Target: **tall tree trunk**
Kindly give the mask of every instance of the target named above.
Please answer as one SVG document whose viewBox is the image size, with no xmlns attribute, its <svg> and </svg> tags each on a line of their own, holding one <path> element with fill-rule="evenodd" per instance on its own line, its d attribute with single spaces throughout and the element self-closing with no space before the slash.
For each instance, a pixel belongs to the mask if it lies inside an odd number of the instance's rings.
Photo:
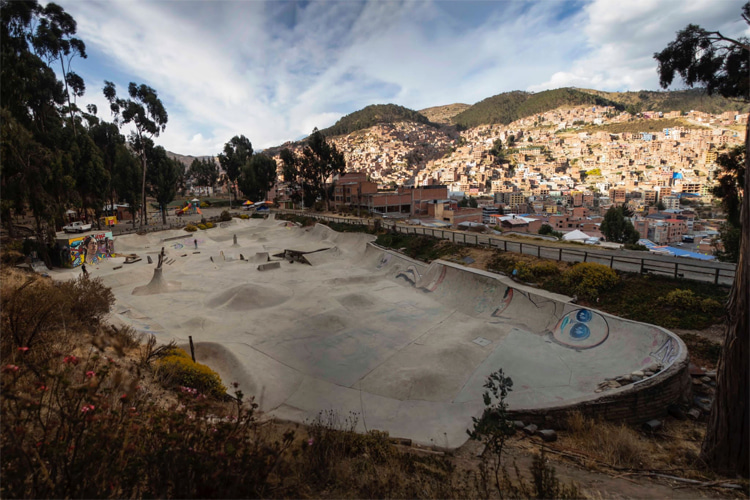
<svg viewBox="0 0 750 500">
<path fill-rule="evenodd" d="M 58 53 L 60 58 L 63 75 L 63 80 L 65 84 L 66 97 L 67 99 L 72 128 L 73 128 L 74 135 L 77 139 L 77 134 L 75 124 L 72 107 L 71 105 L 69 91 L 67 81 L 67 75 L 65 70 L 64 61 L 62 54 Z"/>
<path fill-rule="evenodd" d="M 745 142 L 745 161 L 744 190 L 741 211 L 741 236 L 739 258 L 734 281 L 727 305 L 727 313 L 724 343 L 717 370 L 717 382 L 715 398 L 709 418 L 707 430 L 702 446 L 701 457 L 712 469 L 723 474 L 749 477 L 750 457 L 748 453 L 750 437 L 750 367 L 748 363 L 750 356 L 750 267 L 748 267 L 748 256 L 750 252 L 750 202 L 748 198 L 750 191 L 750 116 L 749 114 Z"/>
<path fill-rule="evenodd" d="M 140 140 L 143 145 L 143 150 L 141 156 L 141 160 L 143 173 L 142 186 L 142 199 L 141 222 L 141 227 L 146 226 L 146 213 L 147 209 L 145 188 L 146 186 L 146 167 L 147 169 L 145 154 L 145 144 L 143 144 L 143 139 Z"/>
<path fill-rule="evenodd" d="M 166 216 L 166 212 L 167 208 L 165 205 L 161 205 L 162 217 L 163 221 L 163 225 L 166 225 L 167 223 Z"/>
</svg>

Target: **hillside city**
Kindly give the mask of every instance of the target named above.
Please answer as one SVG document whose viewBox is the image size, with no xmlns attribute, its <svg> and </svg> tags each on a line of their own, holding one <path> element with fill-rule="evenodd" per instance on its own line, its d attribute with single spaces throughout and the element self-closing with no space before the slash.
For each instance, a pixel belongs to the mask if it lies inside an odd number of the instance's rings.
<svg viewBox="0 0 750 500">
<path fill-rule="evenodd" d="M 719 207 L 711 204 L 718 170 L 717 155 L 743 143 L 747 115 L 732 110 L 716 115 L 698 111 L 643 112 L 637 117 L 609 106 L 576 106 L 548 111 L 503 125 L 484 125 L 459 132 L 450 127 L 408 122 L 386 123 L 330 139 L 346 157 L 347 173 L 338 182 L 336 208 L 367 208 L 394 217 L 403 217 L 428 226 L 483 223 L 516 232 L 536 233 L 544 223 L 565 234 L 578 230 L 572 239 L 591 242 L 603 239 L 599 227 L 603 215 L 610 207 L 624 205 L 633 213 L 632 222 L 647 245 L 686 244 L 696 257 L 712 255 L 722 218 Z M 278 156 L 279 181 L 268 197 L 291 206 L 288 190 L 284 181 Z M 445 205 L 437 214 L 423 203 L 428 200 Z M 476 208 L 457 206 L 466 197 L 476 198 Z"/>
</svg>

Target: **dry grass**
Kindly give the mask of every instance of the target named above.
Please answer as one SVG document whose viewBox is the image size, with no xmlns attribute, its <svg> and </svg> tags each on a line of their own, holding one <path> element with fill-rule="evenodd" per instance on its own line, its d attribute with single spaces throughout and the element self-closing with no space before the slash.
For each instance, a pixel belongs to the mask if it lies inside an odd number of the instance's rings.
<svg viewBox="0 0 750 500">
<path fill-rule="evenodd" d="M 644 433 L 630 426 L 589 418 L 575 411 L 568 418 L 566 431 L 560 432 L 560 439 L 557 448 L 582 454 L 592 459 L 589 465 L 593 468 L 610 467 L 622 469 L 659 470 L 674 475 L 703 480 L 710 478 L 710 473 L 704 470 L 699 460 L 700 447 L 705 431 L 705 424 L 688 420 L 682 421 L 670 418 L 664 419 L 662 429 L 653 435 Z"/>
<path fill-rule="evenodd" d="M 639 468 L 644 465 L 648 449 L 647 443 L 637 432 L 623 424 L 615 424 L 610 422 L 598 421 L 585 417 L 580 412 L 575 412 L 568 418 L 568 444 L 573 447 L 596 459 L 618 467 Z"/>
</svg>

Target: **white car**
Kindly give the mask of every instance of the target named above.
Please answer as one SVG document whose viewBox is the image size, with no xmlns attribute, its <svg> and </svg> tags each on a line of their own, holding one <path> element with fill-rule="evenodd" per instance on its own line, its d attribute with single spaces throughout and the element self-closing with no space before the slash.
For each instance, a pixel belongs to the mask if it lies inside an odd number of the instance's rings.
<svg viewBox="0 0 750 500">
<path fill-rule="evenodd" d="M 92 229 L 92 224 L 86 224 L 80 221 L 77 221 L 63 227 L 64 232 L 68 233 L 83 232 L 88 231 Z"/>
</svg>

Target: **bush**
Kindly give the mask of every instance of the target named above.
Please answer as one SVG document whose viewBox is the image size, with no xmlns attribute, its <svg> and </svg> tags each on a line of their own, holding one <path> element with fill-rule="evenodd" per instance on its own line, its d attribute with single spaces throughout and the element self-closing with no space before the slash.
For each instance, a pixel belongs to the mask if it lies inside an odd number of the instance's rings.
<svg viewBox="0 0 750 500">
<path fill-rule="evenodd" d="M 211 222 L 207 222 L 206 221 L 205 226 L 207 229 L 214 228 L 215 226 L 215 224 Z"/>
<path fill-rule="evenodd" d="M 604 265 L 593 263 L 578 263 L 564 273 L 562 278 L 570 293 L 582 298 L 589 300 L 594 300 L 601 293 L 614 287 L 619 281 L 619 277 L 615 271 Z"/>
<path fill-rule="evenodd" d="M 240 213 L 239 218 L 243 220 L 247 220 L 251 218 L 250 217 L 248 214 L 241 214 Z"/>
<path fill-rule="evenodd" d="M 228 210 L 225 210 L 221 212 L 219 220 L 223 222 L 230 221 L 231 221 L 232 217 Z"/>
<path fill-rule="evenodd" d="M 530 268 L 531 273 L 533 273 L 534 277 L 538 279 L 546 277 L 553 276 L 560 274 L 560 270 L 558 266 L 555 262 L 549 261 L 533 264 Z"/>
<path fill-rule="evenodd" d="M 174 348 L 158 361 L 156 365 L 157 374 L 165 380 L 174 384 L 195 389 L 200 392 L 211 395 L 215 397 L 222 397 L 226 392 L 226 388 L 223 384 L 218 374 L 209 367 L 205 365 L 192 361 L 191 357 L 183 350 L 178 348 Z"/>
<path fill-rule="evenodd" d="M 640 244 L 636 243 L 634 244 L 626 244 L 624 245 L 624 249 L 628 250 L 637 251 L 648 251 L 648 247 L 645 247 L 647 246 Z"/>
<path fill-rule="evenodd" d="M 200 223 L 197 226 L 198 229 L 203 230 L 207 229 L 207 228 L 206 224 Z"/>
<path fill-rule="evenodd" d="M 211 206 L 209 202 L 204 201 L 200 203 L 200 208 L 207 208 Z"/>
<path fill-rule="evenodd" d="M 717 300 L 709 298 L 702 298 L 694 294 L 692 290 L 675 289 L 659 299 L 660 304 L 670 307 L 685 311 L 692 311 L 699 310 L 705 313 L 721 314 L 723 307 Z"/>
<path fill-rule="evenodd" d="M 194 232 L 198 230 L 198 229 L 195 225 L 191 224 L 189 224 L 183 229 L 186 231 L 190 232 Z"/>
</svg>

